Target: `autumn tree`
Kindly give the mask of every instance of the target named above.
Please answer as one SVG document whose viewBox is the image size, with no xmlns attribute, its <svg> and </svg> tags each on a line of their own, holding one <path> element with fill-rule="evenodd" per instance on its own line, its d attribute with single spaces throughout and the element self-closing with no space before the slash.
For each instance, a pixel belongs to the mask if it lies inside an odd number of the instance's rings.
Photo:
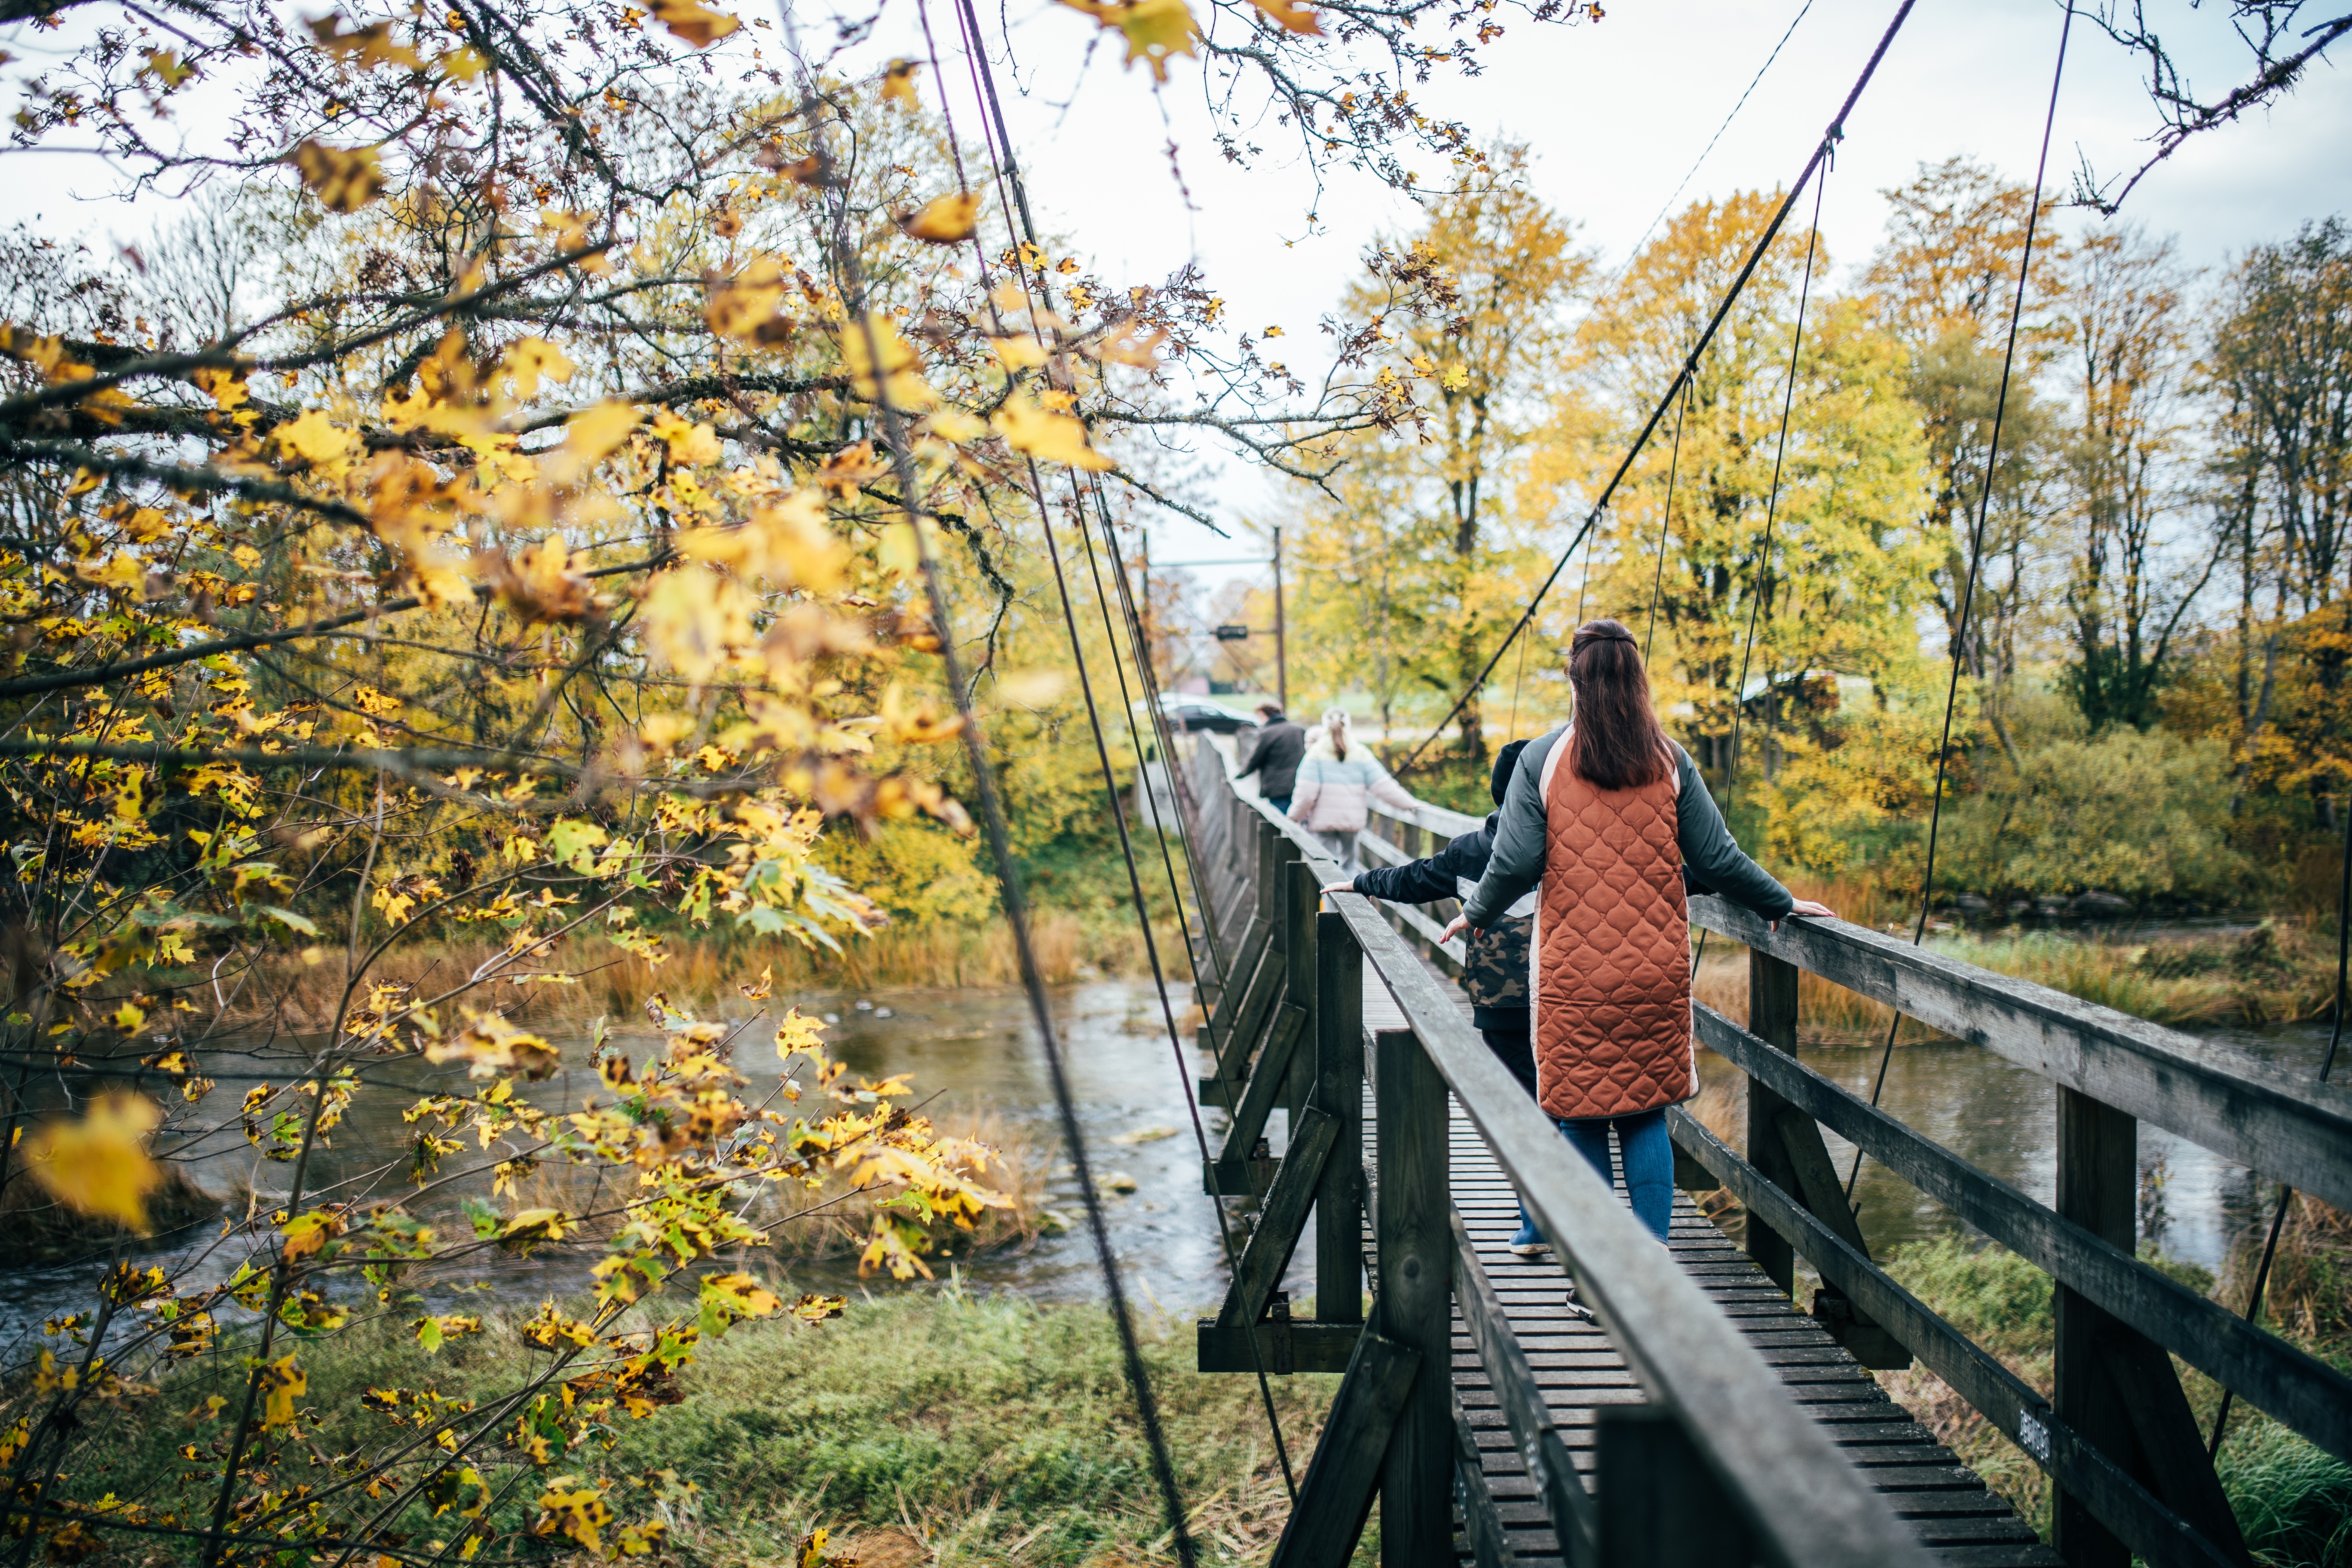
<svg viewBox="0 0 2352 1568">
<path fill-rule="evenodd" d="M 1888 192 L 1889 227 L 1865 274 L 1874 314 L 1909 354 L 1906 392 L 1918 411 L 1934 481 L 1925 524 L 1940 554 L 1932 580 L 1948 645 L 1963 637 L 1962 593 L 1975 555 L 1977 589 L 1965 617 L 1964 664 L 1986 698 L 1985 719 L 2006 749 L 2015 752 L 2002 714 L 2008 689 L 2032 653 L 2020 643 L 2041 630 L 2040 587 L 2052 551 L 2042 521 L 2057 509 L 2053 414 L 2036 393 L 2040 371 L 2053 352 L 2050 317 L 2054 269 L 2048 211 L 2029 286 L 2021 340 L 2002 408 L 2007 327 L 2018 281 L 2031 191 L 1968 159 L 1956 157 L 1922 168 L 1912 184 Z M 2000 452 L 1986 494 L 1995 411 L 2000 410 Z"/>
<path fill-rule="evenodd" d="M 475 1554 L 538 1533 L 605 1557 L 656 1547 L 661 1498 L 599 1477 L 613 1423 L 656 1412 L 698 1340 L 788 1307 L 753 1271 L 772 1194 L 834 1177 L 866 1192 L 869 1266 L 912 1273 L 933 1235 L 990 1207 L 989 1151 L 940 1137 L 897 1085 L 862 1085 L 824 1059 L 821 1031 L 742 977 L 743 1016 L 709 1018 L 649 990 L 644 1027 L 565 1048 L 521 1016 L 530 999 L 620 965 L 642 978 L 709 928 L 827 947 L 874 927 L 882 911 L 827 865 L 827 831 L 967 830 L 958 698 L 976 700 L 995 767 L 1045 750 L 1058 765 L 1010 771 L 1018 821 L 1045 833 L 1094 797 L 1033 666 L 1056 651 L 1043 531 L 1088 525 L 1117 427 L 1139 422 L 1232 432 L 1289 380 L 1207 335 L 1220 305 L 1196 279 L 1117 289 L 982 207 L 907 64 L 854 81 L 800 62 L 770 24 L 694 5 L 348 9 L 314 19 L 200 2 L 164 23 L 92 1 L 25 87 L 16 138 L 94 135 L 140 183 L 194 199 L 120 271 L 31 236 L 0 252 L 10 321 L 0 338 L 0 595 L 12 629 L 0 689 L 9 969 L 0 1185 L 135 1238 L 167 1162 L 225 1136 L 283 1173 L 287 1196 L 234 1219 L 198 1274 L 123 1259 L 11 1381 L 0 1436 L 13 1539 L 73 1555 L 115 1527 L 188 1540 L 206 1561 L 317 1551 L 403 1563 Z M 479 1410 L 424 1388 L 383 1391 L 381 1436 L 313 1476 L 304 1443 L 308 1341 L 388 1316 L 427 1346 L 492 1329 L 429 1289 L 432 1274 L 542 1249 L 576 1263 L 581 1291 L 518 1327 L 511 1383 Z M 205 1385 L 181 1471 L 155 1496 L 111 1497 L 71 1460 L 99 1409 Z M 358 1097 L 406 1086 L 405 1148 L 362 1181 L 325 1190 L 321 1166 Z M 1406 392 L 1341 384 L 1248 437 L 1256 452 L 1406 416 Z M 580 1201 L 526 1202 L 538 1171 L 578 1173 Z M 1173 362 L 1201 368 L 1214 395 L 1188 403 L 1160 379 Z M 261 1068 L 224 1089 L 216 1055 L 231 1044 Z M 592 1087 L 567 1110 L 546 1100 L 566 1066 Z M 953 647 L 978 679 L 951 691 L 939 656 Z M 233 95 L 233 126 L 197 113 L 199 93 Z M 1146 463 L 1114 482 L 1158 494 Z"/>
<path fill-rule="evenodd" d="M 2060 363 L 2075 416 L 2065 451 L 2065 470 L 2075 542 L 2064 594 L 2073 646 L 2066 682 L 2078 708 L 2094 731 L 2119 723 L 2144 730 L 2152 723 L 2181 627 L 2214 568 L 2218 553 L 2200 550 L 2201 559 L 2176 563 L 2171 548 L 2180 506 L 2185 436 L 2184 380 L 2189 364 L 2189 309 L 2170 247 L 2127 229 L 2101 232 L 2080 242 L 2067 258 L 2058 327 L 2064 346 Z"/>
<path fill-rule="evenodd" d="M 1926 489 L 1918 420 L 1904 395 L 1905 354 L 1860 302 L 1823 297 L 1828 258 L 1815 250 L 1815 283 L 1790 387 L 1790 353 L 1810 234 L 1786 232 L 1768 254 L 1696 371 L 1676 447 L 1672 428 L 1644 454 L 1609 518 L 1601 603 L 1646 634 L 1654 621 L 1654 666 L 1666 703 L 1688 705 L 1685 731 L 1706 767 L 1728 769 L 1734 705 L 1773 695 L 1811 669 L 1881 678 L 1915 654 L 1909 618 L 1925 592 L 1929 556 L 1918 526 Z M 1626 420 L 1642 416 L 1665 390 L 1779 199 L 1762 191 L 1691 205 L 1638 256 L 1585 325 L 1581 341 L 1594 368 L 1589 394 Z M 1785 452 L 1779 436 L 1784 403 L 1790 415 Z M 1745 662 L 1752 689 L 1737 691 Z M 1768 737 L 1766 770 L 1778 766 Z"/>
<path fill-rule="evenodd" d="M 1313 654 L 1355 668 L 1368 658 L 1384 714 L 1409 686 L 1448 699 L 1473 684 L 1511 614 L 1524 562 L 1497 570 L 1550 521 L 1516 506 L 1529 441 L 1562 371 L 1570 312 L 1591 276 L 1592 258 L 1576 245 L 1574 226 L 1528 192 L 1527 148 L 1505 144 L 1456 188 L 1428 202 L 1425 223 L 1411 237 L 1379 244 L 1329 328 L 1347 353 L 1360 353 L 1380 385 L 1416 388 L 1420 412 L 1411 443 L 1364 433 L 1323 448 L 1342 476 L 1310 499 L 1296 534 L 1305 568 L 1300 610 L 1324 644 Z M 1481 703 L 1475 692 L 1460 711 L 1457 743 L 1466 758 L 1486 754 Z"/>
<path fill-rule="evenodd" d="M 2218 544 L 2235 566 L 2239 587 L 2235 689 L 2239 793 L 2255 779 L 2284 791 L 2320 795 L 2352 773 L 2341 746 L 2347 651 L 2340 579 L 2347 520 L 2352 514 L 2352 228 L 2333 218 L 2304 226 L 2291 241 L 2254 247 L 2229 276 L 2205 363 L 2212 395 L 2223 413 L 2226 508 L 2217 509 Z"/>
</svg>

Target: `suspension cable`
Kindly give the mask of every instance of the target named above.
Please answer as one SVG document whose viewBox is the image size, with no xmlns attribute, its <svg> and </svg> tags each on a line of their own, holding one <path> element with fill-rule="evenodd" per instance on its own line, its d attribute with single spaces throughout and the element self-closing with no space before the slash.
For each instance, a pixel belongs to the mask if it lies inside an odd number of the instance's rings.
<svg viewBox="0 0 2352 1568">
<path fill-rule="evenodd" d="M 2047 163 L 2074 8 L 2068 1 L 2053 73 L 2004 352 L 2002 374 L 1988 444 L 1977 515 L 1971 527 L 1968 564 L 1950 648 L 1950 666 L 1931 800 L 1931 819 L 1912 946 L 1921 945 L 1931 908 L 1941 811 L 1958 685 L 1969 646 L 1983 533 L 1995 485 L 2000 447 L 2037 227 Z M 1902 1015 L 1899 1010 L 1892 1013 L 1869 1103 L 1875 1108 L 1882 1096 Z M 1851 1205 L 1864 1154 L 1857 1147 L 1845 1185 L 1845 1199 Z"/>
<path fill-rule="evenodd" d="M 1591 510 L 1523 614 L 1482 669 L 1425 739 L 1398 766 L 1399 773 L 1411 767 L 1482 689 L 1513 640 L 1528 628 L 1539 605 L 1584 540 L 1689 377 L 1782 226 L 1791 208 L 1844 134 L 1844 123 L 1917 0 L 1903 0 L 1837 113 L 1682 364 Z"/>
<path fill-rule="evenodd" d="M 1198 1563 L 1169 1447 L 1080 1129 L 1066 1064 L 1036 956 L 1024 886 L 1013 855 L 1005 816 L 953 630 L 950 604 L 934 548 L 924 531 L 919 478 L 913 463 L 903 421 L 878 369 L 886 363 L 866 306 L 863 268 L 845 238 L 845 196 L 828 243 L 851 324 L 865 334 L 868 362 L 876 367 L 875 407 L 900 491 L 900 508 L 914 536 L 931 620 L 938 634 L 942 669 L 955 709 L 1027 995 L 1044 1047 L 1059 1120 L 1108 1293 L 1126 1376 L 1131 1387 L 1176 1553 L 1186 1568 Z M 793 7 L 779 0 L 790 51 L 799 66 L 803 103 L 812 112 L 811 136 L 821 164 L 828 156 L 814 112 L 818 100 L 798 38 Z"/>
<path fill-rule="evenodd" d="M 1671 533 L 1672 508 L 1678 471 L 1679 452 L 1696 379 L 1686 376 L 1684 381 L 1682 405 L 1677 413 L 1661 525 L 1661 529 L 1653 588 L 1646 616 L 1643 649 L 1643 666 L 1648 664 L 1662 588 L 1664 569 Z"/>
<path fill-rule="evenodd" d="M 1626 266 L 1612 280 L 1612 289 L 1621 282 L 1638 253 L 1717 145 L 1808 14 L 1814 0 L 1804 0 L 1804 4 L 1694 163 L 1655 214 L 1632 248 Z"/>
<path fill-rule="evenodd" d="M 1758 629 L 1758 613 L 1769 582 L 1770 548 L 1780 489 L 1811 278 L 1818 242 L 1822 204 L 1827 178 L 1816 189 L 1816 203 L 1808 242 L 1789 366 L 1784 380 L 1784 405 L 1779 429 L 1774 468 L 1768 494 L 1767 516 L 1757 555 L 1750 594 L 1750 613 L 1744 637 L 1738 681 L 1733 688 L 1733 729 L 1725 792 L 1727 805 L 1737 788 L 1747 676 Z M 1690 963 L 1694 985 L 1704 959 L 1710 932 L 1703 927 Z M 1663 532 L 1658 571 L 1663 572 L 1664 548 Z"/>
<path fill-rule="evenodd" d="M 1191 1091 L 1181 1040 L 1146 899 L 1123 805 L 1109 754 L 1108 743 L 1078 626 L 1074 601 L 1069 590 L 1043 487 L 1034 458 L 1027 463 L 1030 488 L 1045 538 L 1084 700 L 1104 785 L 1117 831 L 1136 917 L 1143 940 L 1186 1107 L 1204 1170 L 1212 1168 L 1211 1152 L 1196 1097 Z M 992 74 L 978 33 L 976 19 L 959 18 L 965 23 L 966 57 L 987 87 L 982 101 L 982 138 L 991 143 L 995 164 L 1011 184 L 1018 202 L 1003 202 L 1008 229 L 1019 223 L 1018 232 L 1034 247 L 1037 242 L 1008 132 L 993 88 Z M 1286 1492 L 1296 1501 L 1296 1482 L 1257 1339 L 1255 1324 L 1246 1325 L 1244 1333 Z M 1131 700 L 1118 658 L 1116 637 L 1109 638 L 1108 649 L 1128 713 L 1130 743 L 1137 758 L 1139 776 L 1147 795 L 1151 786 L 1143 764 L 1142 747 L 1135 731 Z M 1230 1273 L 1237 1270 L 1239 1253 L 1231 1231 L 1230 1219 L 1218 1194 L 1211 1194 L 1207 1200 L 1216 1220 L 1220 1242 Z M 1191 940 L 1172 864 L 1167 860 L 1166 835 L 1160 834 L 1163 860 L 1181 928 L 1184 930 L 1189 957 L 1197 968 L 1197 958 L 1191 955 Z M 1090 563 L 1093 556 L 1084 512 L 1084 499 L 1075 469 L 1071 477 L 1075 518 L 1081 541 L 1087 542 Z M 1110 633 L 1108 598 L 1103 597 L 1098 569 L 1095 570 L 1095 582 L 1104 617 L 1107 638 Z M 982 287 L 986 289 L 988 268 L 985 254 L 974 236 L 975 252 L 980 259 Z M 1031 285 L 1024 268 L 1013 268 L 1026 296 Z M 1203 901 L 1201 906 L 1205 937 L 1213 919 Z M 1162 757 L 1171 759 L 1166 768 L 1173 779 L 1172 752 L 1163 745 Z M 1181 1518 L 1175 1521 L 1180 1541 L 1184 1533 Z M 992 113 L 993 120 L 993 137 L 990 136 Z M 926 13 L 926 35 L 929 43 L 928 20 Z M 1231 976 L 1223 976 L 1230 985 Z M 1154 820 L 1159 821 L 1155 805 Z"/>
<path fill-rule="evenodd" d="M 1733 689 L 1733 727 L 1727 780 L 1727 796 L 1737 786 L 1740 756 L 1741 728 L 1746 700 L 1746 687 L 1762 606 L 1771 589 L 1771 547 L 1783 473 L 1811 276 L 1818 246 L 1820 218 L 1827 178 L 1815 188 L 1816 203 L 1806 252 L 1790 360 L 1766 516 L 1750 595 L 1750 611 L 1738 680 Z M 1766 681 L 1768 691 L 1771 678 L 1768 672 Z"/>
</svg>

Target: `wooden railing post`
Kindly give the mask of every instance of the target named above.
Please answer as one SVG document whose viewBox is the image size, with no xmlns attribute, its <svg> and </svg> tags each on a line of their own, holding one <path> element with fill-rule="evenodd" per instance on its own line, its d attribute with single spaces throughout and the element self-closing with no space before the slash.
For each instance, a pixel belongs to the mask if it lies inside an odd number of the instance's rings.
<svg viewBox="0 0 2352 1568">
<path fill-rule="evenodd" d="M 2062 1283 L 2055 1289 L 2054 1413 L 2083 1439 L 2098 1447 L 2232 1562 L 2250 1561 L 2243 1536 L 2204 1451 L 2201 1435 L 2170 1358 L 2163 1349 Z M 2056 1211 L 2127 1254 L 2137 1250 L 2137 1120 L 2082 1092 L 2061 1086 L 2058 1096 Z M 2126 1568 L 2135 1555 L 2129 1545 L 2095 1518 L 2082 1500 L 2054 1488 L 2053 1543 L 2073 1568 Z"/>
<path fill-rule="evenodd" d="M 1319 989 L 1319 964 L 1317 953 L 1317 912 L 1319 901 L 1319 879 L 1310 863 L 1292 846 L 1284 868 L 1282 917 L 1285 930 L 1288 1005 L 1302 1009 L 1307 1016 L 1301 1033 L 1305 1041 L 1315 1039 L 1313 1016 Z M 1314 1102 L 1316 1072 L 1314 1050 L 1303 1047 L 1292 1052 L 1284 1103 L 1295 1130 L 1300 1111 Z"/>
<path fill-rule="evenodd" d="M 1794 1054 L 1798 1022 L 1798 968 L 1752 947 L 1749 951 L 1748 1031 L 1778 1048 Z M 1780 1136 L 1779 1120 L 1789 1102 L 1750 1077 L 1747 1088 L 1747 1158 L 1766 1179 L 1790 1192 L 1798 1191 L 1793 1167 Z M 1751 1213 L 1745 1222 L 1745 1247 L 1752 1261 L 1787 1294 L 1793 1294 L 1793 1253 L 1790 1239 L 1776 1233 Z"/>
<path fill-rule="evenodd" d="M 2128 1252 L 2136 1248 L 2137 1122 L 2133 1118 L 2063 1086 L 2058 1090 L 2055 1207 L 2060 1215 Z M 2074 1291 L 2059 1286 L 2055 1297 L 2054 1408 L 2057 1415 L 2085 1439 L 2115 1457 L 2129 1456 L 2133 1443 L 2127 1413 L 2103 1373 L 2096 1342 L 2107 1316 Z M 2080 1501 L 2060 1488 L 2054 1496 L 2053 1542 L 2074 1568 L 2127 1568 L 2132 1554 L 2124 1543 L 2092 1517 Z"/>
<path fill-rule="evenodd" d="M 1316 999 L 1314 1023 L 1315 1105 L 1339 1122 L 1334 1153 L 1327 1163 L 1316 1202 L 1316 1319 L 1326 1323 L 1360 1323 L 1363 1321 L 1361 1214 L 1363 1209 L 1362 1113 L 1364 1067 L 1361 991 L 1363 954 L 1341 915 L 1327 912 L 1315 916 Z"/>
<path fill-rule="evenodd" d="M 1654 1405 L 1604 1405 L 1596 1412 L 1596 1486 L 1598 1508 L 1598 1562 L 1611 1568 L 1717 1568 L 1750 1561 L 1755 1554 L 1736 1510 L 1714 1482 L 1691 1440 L 1672 1414 Z"/>
<path fill-rule="evenodd" d="M 1376 1037 L 1377 1181 L 1376 1240 L 1379 1272 L 1375 1330 L 1385 1338 L 1420 1352 L 1422 1367 L 1391 1436 L 1381 1475 L 1382 1568 L 1420 1568 L 1452 1558 L 1454 1447 L 1450 1384 L 1453 1257 L 1448 1183 L 1449 1087 L 1411 1030 L 1381 1030 Z"/>
</svg>

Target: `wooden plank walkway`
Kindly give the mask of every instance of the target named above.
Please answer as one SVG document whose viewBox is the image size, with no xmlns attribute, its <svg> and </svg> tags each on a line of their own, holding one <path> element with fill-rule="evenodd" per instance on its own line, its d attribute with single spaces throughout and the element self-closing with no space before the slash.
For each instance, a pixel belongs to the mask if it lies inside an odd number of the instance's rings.
<svg viewBox="0 0 2352 1568">
<path fill-rule="evenodd" d="M 1906 1410 L 1888 1398 L 1870 1373 L 1802 1312 L 1679 1191 L 1669 1244 L 1676 1260 L 1741 1329 L 1804 1405 L 1824 1425 L 1941 1562 L 1954 1568 L 2063 1568 L 2063 1559 Z M 1451 1114 L 1450 1179 L 1454 1200 L 1588 1490 L 1594 1459 L 1594 1412 L 1602 1405 L 1644 1403 L 1639 1384 L 1604 1331 L 1568 1312 L 1562 1270 L 1551 1258 L 1518 1259 L 1507 1249 L 1517 1223 L 1517 1197 L 1486 1144 L 1457 1103 Z M 1561 1558 L 1542 1502 L 1520 1457 L 1456 1306 L 1452 1377 L 1518 1563 L 1558 1563 Z M 1403 1027 L 1403 1018 L 1374 972 L 1364 975 L 1364 1023 L 1368 1030 Z M 1368 1098 L 1365 1157 L 1369 1173 L 1377 1161 Z M 1367 1226 L 1367 1272 L 1376 1282 L 1377 1264 Z M 1474 1562 L 1466 1538 L 1456 1535 L 1460 1562 Z"/>
</svg>

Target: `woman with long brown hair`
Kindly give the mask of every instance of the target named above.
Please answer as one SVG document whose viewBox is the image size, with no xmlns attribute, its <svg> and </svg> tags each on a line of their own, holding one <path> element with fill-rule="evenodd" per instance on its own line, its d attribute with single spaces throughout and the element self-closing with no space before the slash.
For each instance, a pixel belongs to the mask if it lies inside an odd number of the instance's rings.
<svg viewBox="0 0 2352 1568">
<path fill-rule="evenodd" d="M 1664 1110 L 1696 1093 L 1690 1005 L 1691 967 L 1684 868 L 1699 882 L 1775 922 L 1792 914 L 1829 916 L 1826 907 L 1797 899 L 1738 847 L 1689 754 L 1665 736 L 1654 710 L 1646 672 L 1633 635 L 1613 618 L 1590 621 L 1574 634 L 1567 668 L 1575 704 L 1570 723 L 1528 744 L 1506 796 L 1486 873 L 1452 928 L 1486 928 L 1532 889 L 1538 893 L 1530 962 L 1539 1103 L 1604 1178 L 1611 1177 L 1610 1134 L 1614 1130 L 1632 1206 L 1662 1242 L 1667 1237 L 1672 1199 L 1672 1156 Z"/>
</svg>

